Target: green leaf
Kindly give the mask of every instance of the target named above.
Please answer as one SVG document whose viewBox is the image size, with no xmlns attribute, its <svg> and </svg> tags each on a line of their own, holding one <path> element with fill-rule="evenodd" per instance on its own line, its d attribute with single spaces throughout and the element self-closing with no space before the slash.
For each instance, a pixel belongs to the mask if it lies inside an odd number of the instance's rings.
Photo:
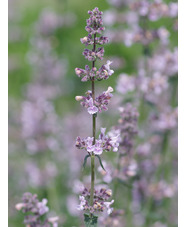
<svg viewBox="0 0 186 227">
<path fill-rule="evenodd" d="M 84 218 L 85 226 L 88 227 L 97 227 L 97 225 L 98 217 L 93 215 L 91 216 L 87 214 L 84 214 Z"/>
<path fill-rule="evenodd" d="M 87 161 L 88 157 L 90 157 L 89 153 L 88 155 L 85 156 L 83 164 L 83 168 L 85 168 Z"/>
<path fill-rule="evenodd" d="M 99 160 L 101 166 L 104 171 L 106 171 L 102 163 L 101 159 L 99 155 L 95 155 Z"/>
</svg>

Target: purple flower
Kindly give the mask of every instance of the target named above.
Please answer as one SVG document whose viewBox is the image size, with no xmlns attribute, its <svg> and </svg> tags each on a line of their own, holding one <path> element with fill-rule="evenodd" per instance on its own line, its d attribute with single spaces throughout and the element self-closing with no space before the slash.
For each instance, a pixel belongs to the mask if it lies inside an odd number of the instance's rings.
<svg viewBox="0 0 186 227">
<path fill-rule="evenodd" d="M 88 101 L 89 108 L 87 109 L 89 114 L 94 114 L 98 112 L 98 108 L 97 107 L 93 105 L 93 100 L 91 97 Z"/>
<path fill-rule="evenodd" d="M 93 143 L 93 139 L 95 138 L 91 137 L 88 137 L 86 140 L 86 148 L 88 152 L 92 153 L 94 148 Z"/>
<path fill-rule="evenodd" d="M 87 137 L 82 139 L 79 137 L 77 137 L 76 142 L 76 147 L 79 149 L 86 149 L 88 153 L 89 152 L 92 153 L 92 152 L 98 155 L 101 155 L 103 151 L 111 151 L 112 148 L 114 153 L 115 152 L 118 150 L 120 137 L 118 131 L 113 131 L 108 133 L 108 135 L 105 135 L 105 128 L 101 128 L 101 134 L 99 135 L 99 139 L 96 139 L 95 144 L 93 144 L 93 137 Z"/>
<path fill-rule="evenodd" d="M 93 146 L 93 137 L 88 137 L 86 140 L 86 148 L 88 152 L 92 153 L 92 152 L 97 155 L 101 155 L 103 151 L 102 146 L 102 141 L 100 140 L 96 140 L 96 142 Z"/>
<path fill-rule="evenodd" d="M 101 25 L 103 25 L 102 15 L 103 13 L 97 8 L 93 9 L 95 10 L 89 11 L 88 12 L 90 16 L 89 20 L 88 18 L 87 20 L 87 24 L 86 28 L 85 28 L 87 32 L 91 35 L 98 33 L 101 34 L 102 30 L 103 32 L 105 28 Z"/>
<path fill-rule="evenodd" d="M 106 208 L 107 210 L 108 215 L 112 213 L 113 209 L 113 208 L 109 207 L 113 204 L 114 200 L 113 200 L 110 202 L 105 202 L 109 200 L 112 195 L 112 190 L 110 189 L 100 188 L 100 190 L 94 190 L 94 201 L 93 206 L 90 206 L 89 202 L 90 196 L 90 191 L 86 188 L 84 188 L 84 189 L 81 196 L 79 196 L 80 203 L 77 207 L 78 210 L 83 210 L 88 211 L 91 213 L 97 212 L 101 211 L 102 213 Z"/>
<path fill-rule="evenodd" d="M 48 201 L 46 200 L 48 199 L 43 199 L 41 203 L 40 201 L 37 206 L 39 210 L 39 214 L 42 215 L 48 212 L 49 210 L 49 209 L 46 205 Z"/>
<path fill-rule="evenodd" d="M 102 144 L 102 140 L 96 140 L 96 144 L 93 146 L 93 150 L 94 154 L 99 155 L 101 155 L 103 151 Z"/>
<path fill-rule="evenodd" d="M 86 92 L 87 96 L 77 96 L 74 98 L 78 101 L 81 101 L 81 105 L 87 108 L 89 114 L 93 114 L 99 112 L 97 111 L 102 112 L 102 110 L 106 111 L 107 109 L 107 105 L 108 105 L 110 100 L 112 96 L 111 92 L 113 92 L 113 88 L 112 87 L 108 87 L 107 91 L 104 91 L 102 94 L 95 98 L 94 103 L 92 97 L 92 93 L 93 92 L 89 91 Z"/>
</svg>

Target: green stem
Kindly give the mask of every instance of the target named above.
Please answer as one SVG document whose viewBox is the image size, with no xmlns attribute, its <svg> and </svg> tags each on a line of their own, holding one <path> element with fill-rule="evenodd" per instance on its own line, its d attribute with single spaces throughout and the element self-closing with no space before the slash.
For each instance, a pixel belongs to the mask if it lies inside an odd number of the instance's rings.
<svg viewBox="0 0 186 227">
<path fill-rule="evenodd" d="M 94 196 L 94 187 L 95 173 L 95 158 L 94 154 L 92 155 L 91 156 L 91 189 L 90 202 L 90 206 L 93 206 L 94 200 L 93 202 Z"/>
<path fill-rule="evenodd" d="M 94 190 L 95 174 L 95 156 L 93 152 L 91 155 L 91 184 L 90 201 L 90 206 L 93 206 L 94 202 Z M 93 144 L 95 144 L 96 130 L 96 114 L 93 114 L 92 118 L 92 122 L 93 126 L 92 125 L 93 131 Z M 94 104 L 95 96 L 95 85 L 94 87 L 95 83 L 94 78 L 92 80 L 92 96 L 93 102 Z M 94 34 L 94 38 L 93 51 L 95 51 L 96 47 L 96 41 L 95 43 L 96 34 Z M 95 61 L 93 61 L 92 64 L 92 68 L 96 67 L 95 66 Z"/>
</svg>

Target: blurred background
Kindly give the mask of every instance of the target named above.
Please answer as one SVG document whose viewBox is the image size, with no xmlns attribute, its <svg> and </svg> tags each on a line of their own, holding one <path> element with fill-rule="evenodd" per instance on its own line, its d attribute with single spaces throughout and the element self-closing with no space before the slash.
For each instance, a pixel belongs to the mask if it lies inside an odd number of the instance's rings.
<svg viewBox="0 0 186 227">
<path fill-rule="evenodd" d="M 90 82 L 84 83 L 75 75 L 74 69 L 78 67 L 83 68 L 88 63 L 82 54 L 84 48 L 79 39 L 87 35 L 85 28 L 88 16 L 87 11 L 97 7 L 104 13 L 105 34 L 110 40 L 109 44 L 105 45 L 105 56 L 103 62 L 96 62 L 97 68 L 111 59 L 112 67 L 115 72 L 110 79 L 96 83 L 96 94 L 106 90 L 111 85 L 114 89 L 114 95 L 109 106 L 109 110 L 98 115 L 97 134 L 100 127 L 105 127 L 109 130 L 115 127 L 123 130 L 122 124 L 129 121 L 124 117 L 139 112 L 137 132 L 133 134 L 129 133 L 132 122 L 128 128 L 124 130 L 124 134 L 128 133 L 131 140 L 127 152 L 126 145 L 122 140 L 120 151 L 116 154 L 108 153 L 103 155 L 104 162 L 107 172 L 100 170 L 97 162 L 96 184 L 113 189 L 114 208 L 116 212 L 110 217 L 103 216 L 100 220 L 99 226 L 139 227 L 177 227 L 177 221 L 177 1 L 166 1 L 88 0 L 31 0 L 9 0 L 9 169 L 9 227 L 16 227 L 24 226 L 23 222 L 24 216 L 15 209 L 15 204 L 21 201 L 22 194 L 26 192 L 37 193 L 40 200 L 47 197 L 51 215 L 56 215 L 60 217 L 59 225 L 64 227 L 83 226 L 82 213 L 75 208 L 79 204 L 78 197 L 83 184 L 89 186 L 89 177 L 90 169 L 89 162 L 86 169 L 82 171 L 82 165 L 85 152 L 75 149 L 75 141 L 77 136 L 85 137 L 91 135 L 91 116 L 75 100 L 75 95 L 83 95 L 90 87 Z"/>
</svg>

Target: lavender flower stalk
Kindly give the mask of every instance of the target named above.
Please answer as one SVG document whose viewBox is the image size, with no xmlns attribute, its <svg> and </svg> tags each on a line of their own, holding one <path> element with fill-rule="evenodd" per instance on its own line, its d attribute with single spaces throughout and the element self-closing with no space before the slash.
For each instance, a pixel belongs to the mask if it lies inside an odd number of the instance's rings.
<svg viewBox="0 0 186 227">
<path fill-rule="evenodd" d="M 81 39 L 81 42 L 87 46 L 92 45 L 92 50 L 86 49 L 83 52 L 83 54 L 88 61 L 92 62 L 92 69 L 86 64 L 85 69 L 77 68 L 75 70 L 76 75 L 81 78 L 81 81 L 91 81 L 91 91 L 87 91 L 86 96 L 76 96 L 76 101 L 81 101 L 81 105 L 85 107 L 90 115 L 92 115 L 92 137 L 87 137 L 82 139 L 79 137 L 77 137 L 76 142 L 76 147 L 80 149 L 85 149 L 88 153 L 85 158 L 85 162 L 89 156 L 91 159 L 91 188 L 89 192 L 86 188 L 85 191 L 87 191 L 86 196 L 82 193 L 80 197 L 81 204 L 78 207 L 79 210 L 88 210 L 90 213 L 90 215 L 85 214 L 85 224 L 89 223 L 91 226 L 97 224 L 97 217 L 93 216 L 96 211 L 104 211 L 106 208 L 109 215 L 112 211 L 112 207 L 111 209 L 110 206 L 114 201 L 106 202 L 111 195 L 112 194 L 109 189 L 109 194 L 102 188 L 98 193 L 95 189 L 95 155 L 99 159 L 101 166 L 103 166 L 101 160 L 100 155 L 105 151 L 109 151 L 113 150 L 115 152 L 117 151 L 119 146 L 118 139 L 119 135 L 113 136 L 105 135 L 106 128 L 102 128 L 98 139 L 96 139 L 96 121 L 97 113 L 102 111 L 102 110 L 106 111 L 108 109 L 107 106 L 112 96 L 113 89 L 110 86 L 107 90 L 97 97 L 95 95 L 95 80 L 100 81 L 104 79 L 108 79 L 114 72 L 114 71 L 110 69 L 110 64 L 113 62 L 107 61 L 107 65 L 103 65 L 98 69 L 94 66 L 97 59 L 103 60 L 104 51 L 104 47 L 97 47 L 97 45 L 102 45 L 108 42 L 108 38 L 103 36 L 99 36 L 105 28 L 103 27 L 102 14 L 103 14 L 97 7 L 91 11 L 87 11 L 90 17 L 87 21 L 87 25 L 85 28 L 89 35 Z"/>
</svg>

